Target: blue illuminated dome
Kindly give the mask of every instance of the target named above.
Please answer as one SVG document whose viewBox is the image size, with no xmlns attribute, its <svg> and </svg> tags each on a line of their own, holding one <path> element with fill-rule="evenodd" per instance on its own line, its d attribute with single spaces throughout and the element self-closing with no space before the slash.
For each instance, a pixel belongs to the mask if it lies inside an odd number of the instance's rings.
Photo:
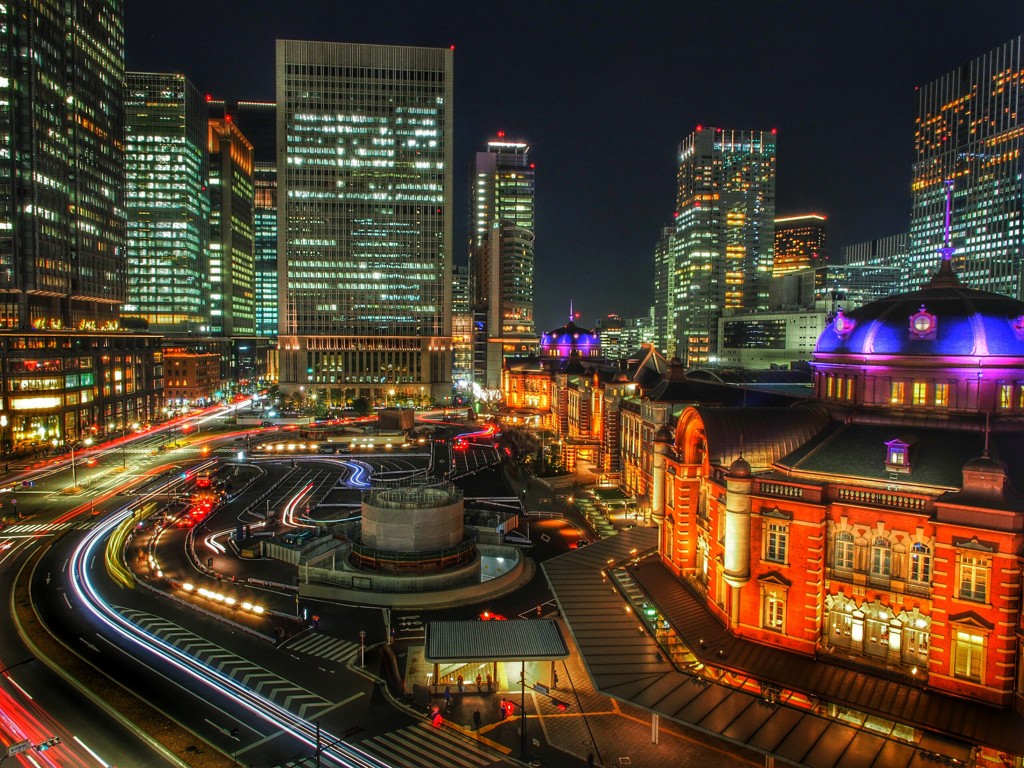
<svg viewBox="0 0 1024 768">
<path fill-rule="evenodd" d="M 1003 295 L 970 288 L 961 284 L 946 266 L 921 290 L 886 297 L 847 312 L 840 310 L 819 337 L 815 354 L 879 356 L 1018 356 L 1024 354 L 1024 302 Z"/>
<path fill-rule="evenodd" d="M 600 343 L 598 335 L 592 330 L 579 327 L 571 321 L 563 327 L 543 333 L 541 339 L 541 354 L 546 357 L 554 357 L 567 358 L 574 352 L 584 358 L 598 356 L 600 351 Z"/>
</svg>

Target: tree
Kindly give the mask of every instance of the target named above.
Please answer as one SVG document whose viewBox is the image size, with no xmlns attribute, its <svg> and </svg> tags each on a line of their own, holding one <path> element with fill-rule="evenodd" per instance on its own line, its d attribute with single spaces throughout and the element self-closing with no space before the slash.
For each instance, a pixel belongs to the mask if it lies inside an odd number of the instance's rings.
<svg viewBox="0 0 1024 768">
<path fill-rule="evenodd" d="M 367 398 L 363 397 L 358 397 L 353 401 L 352 405 L 353 411 L 354 409 L 358 415 L 367 415 L 370 411 L 370 404 Z"/>
</svg>

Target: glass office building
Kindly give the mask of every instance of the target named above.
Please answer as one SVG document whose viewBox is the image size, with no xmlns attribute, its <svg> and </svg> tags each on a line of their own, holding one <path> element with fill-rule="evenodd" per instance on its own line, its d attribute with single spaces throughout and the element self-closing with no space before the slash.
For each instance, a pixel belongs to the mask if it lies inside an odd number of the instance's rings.
<svg viewBox="0 0 1024 768">
<path fill-rule="evenodd" d="M 474 380 L 482 386 L 495 389 L 500 386 L 502 360 L 509 355 L 521 356 L 537 351 L 537 335 L 534 322 L 534 166 L 529 159 L 529 146 L 525 143 L 506 140 L 502 132 L 497 138 L 487 143 L 486 151 L 476 153 L 472 174 L 470 266 L 474 310 L 483 317 L 484 327 L 480 335 L 486 348 L 474 357 L 483 362 L 482 369 L 474 371 Z"/>
<path fill-rule="evenodd" d="M 451 347 L 453 50 L 375 45 L 278 40 L 277 49 L 278 232 L 280 384 L 283 391 L 316 390 L 335 403 L 363 396 L 374 402 L 404 402 L 429 397 L 443 402 L 451 397 Z"/>
<path fill-rule="evenodd" d="M 125 97 L 126 125 L 126 205 L 128 217 L 128 244 L 129 291 L 123 314 L 148 321 L 150 330 L 172 334 L 203 334 L 209 331 L 208 251 L 210 240 L 210 201 L 208 191 L 207 112 L 205 103 L 192 83 L 182 74 L 128 72 L 126 76 Z"/>
<path fill-rule="evenodd" d="M 1024 122 L 1024 59 L 1021 54 L 1024 37 L 1018 37 L 919 88 L 915 140 L 916 158 L 913 173 L 913 204 L 910 232 L 909 283 L 914 286 L 927 282 L 938 266 L 945 225 L 945 181 L 953 181 L 952 244 L 955 248 L 952 265 L 961 281 L 972 287 L 1024 298 Z"/>
<path fill-rule="evenodd" d="M 821 214 L 812 213 L 776 218 L 774 222 L 774 250 L 772 276 L 776 277 L 803 269 L 821 267 L 827 262 L 826 245 L 826 227 L 827 217 Z"/>
<path fill-rule="evenodd" d="M 672 335 L 667 344 L 669 354 L 681 357 L 688 366 L 706 363 L 717 353 L 719 320 L 724 310 L 751 311 L 768 307 L 768 284 L 772 269 L 775 207 L 776 131 L 745 131 L 700 126 L 680 144 L 678 156 L 678 191 L 675 216 L 675 231 L 667 244 L 659 245 L 660 258 L 669 257 L 671 276 L 655 303 L 661 303 L 673 313 L 662 322 Z M 667 270 L 658 267 L 659 276 Z"/>
</svg>

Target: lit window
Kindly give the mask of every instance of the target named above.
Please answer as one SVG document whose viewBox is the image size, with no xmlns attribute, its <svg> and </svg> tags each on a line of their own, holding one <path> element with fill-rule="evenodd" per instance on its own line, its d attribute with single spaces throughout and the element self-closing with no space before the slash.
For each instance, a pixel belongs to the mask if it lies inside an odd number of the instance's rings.
<svg viewBox="0 0 1024 768">
<path fill-rule="evenodd" d="M 854 562 L 854 538 L 852 533 L 848 532 L 839 532 L 835 538 L 835 545 L 833 563 L 834 568 L 838 570 L 852 570 Z"/>
<path fill-rule="evenodd" d="M 985 646 L 985 640 L 984 636 L 967 631 L 957 630 L 955 634 L 954 676 L 978 682 L 982 681 Z"/>
<path fill-rule="evenodd" d="M 890 404 L 901 404 L 904 402 L 905 392 L 904 382 L 900 381 L 891 381 L 890 400 Z"/>
<path fill-rule="evenodd" d="M 929 657 L 930 635 L 930 618 L 918 616 L 903 626 L 902 656 L 904 663 L 926 666 Z"/>
<path fill-rule="evenodd" d="M 920 381 L 915 381 L 913 384 L 913 405 L 925 405 L 927 402 L 927 386 L 926 382 Z"/>
<path fill-rule="evenodd" d="M 853 400 L 854 394 L 854 382 L 853 378 L 848 378 L 846 381 L 846 400 Z"/>
<path fill-rule="evenodd" d="M 891 571 L 891 548 L 888 540 L 881 538 L 876 538 L 872 546 L 871 552 L 870 575 L 872 578 L 883 579 L 889 579 Z"/>
<path fill-rule="evenodd" d="M 930 584 L 930 575 L 931 563 L 930 548 L 923 544 L 919 543 L 915 543 L 912 548 L 910 554 L 909 580 L 921 584 Z"/>
<path fill-rule="evenodd" d="M 960 599 L 982 602 L 987 602 L 987 587 L 989 564 L 987 558 L 969 555 L 962 555 L 960 559 L 959 594 Z"/>
<path fill-rule="evenodd" d="M 949 384 L 945 383 L 940 383 L 935 385 L 935 390 L 934 405 L 944 407 L 948 405 Z"/>
<path fill-rule="evenodd" d="M 999 389 L 999 405 L 1000 409 L 1007 410 L 1012 408 L 1013 384 L 1002 384 Z"/>
<path fill-rule="evenodd" d="M 784 523 L 770 522 L 767 527 L 767 533 L 765 543 L 765 559 L 774 562 L 783 563 L 787 562 L 788 535 L 788 525 Z"/>
<path fill-rule="evenodd" d="M 783 632 L 785 628 L 785 593 L 770 591 L 765 593 L 763 600 L 763 627 L 772 631 Z"/>
</svg>

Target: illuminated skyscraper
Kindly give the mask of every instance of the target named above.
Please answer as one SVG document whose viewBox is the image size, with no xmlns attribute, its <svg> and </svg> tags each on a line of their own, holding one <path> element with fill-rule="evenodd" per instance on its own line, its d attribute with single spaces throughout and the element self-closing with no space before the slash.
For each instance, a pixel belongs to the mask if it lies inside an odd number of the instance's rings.
<svg viewBox="0 0 1024 768">
<path fill-rule="evenodd" d="M 127 73 L 125 92 L 126 130 L 126 158 L 129 291 L 123 314 L 147 320 L 151 330 L 176 334 L 197 334 L 209 332 L 209 297 L 208 264 L 210 201 L 208 192 L 207 109 L 197 90 L 184 75 L 159 73 Z"/>
<path fill-rule="evenodd" d="M 330 399 L 364 397 L 383 402 L 395 389 L 394 403 L 419 397 L 420 391 L 440 401 L 451 397 L 452 150 L 453 134 L 453 50 L 444 49 L 279 40 L 277 46 L 278 212 L 281 390 L 322 389 Z"/>
<path fill-rule="evenodd" d="M 919 88 L 915 138 L 916 156 L 913 175 L 913 204 L 910 233 L 909 282 L 915 287 L 927 281 L 939 260 L 938 248 L 943 244 L 945 180 L 954 181 L 953 240 L 953 266 L 960 279 L 969 286 L 1024 298 L 1024 131 L 1024 38 L 1018 37 Z"/>
<path fill-rule="evenodd" d="M 486 351 L 475 356 L 484 363 L 483 369 L 473 371 L 476 383 L 491 388 L 499 387 L 502 362 L 505 356 L 530 354 L 537 348 L 537 336 L 533 320 L 534 282 L 534 168 L 529 159 L 529 146 L 521 142 L 507 141 L 502 132 L 496 139 L 488 142 L 486 151 L 476 153 L 471 182 L 472 194 L 470 261 L 473 307 L 478 316 L 483 318 Z"/>
<path fill-rule="evenodd" d="M 254 247 L 256 304 L 255 309 L 256 331 L 258 336 L 276 337 L 278 331 L 277 200 L 276 121 L 277 104 L 270 102 L 239 101 L 233 111 L 238 126 L 254 146 L 254 161 L 253 178 L 255 190 L 254 211 Z"/>
<path fill-rule="evenodd" d="M 718 320 L 723 310 L 752 311 L 768 307 L 768 281 L 772 269 L 776 150 L 776 131 L 746 131 L 697 126 L 696 131 L 680 143 L 675 232 L 658 250 L 670 263 L 657 272 L 671 275 L 656 302 L 665 305 L 665 328 L 675 337 L 669 339 L 667 355 L 681 357 L 687 365 L 713 362 L 718 340 Z"/>
<path fill-rule="evenodd" d="M 123 135 L 122 81 L 124 76 L 123 6 L 121 0 L 41 0 L 34 2 L 16 0 L 0 4 L 0 149 L 4 162 L 0 178 L 0 327 L 11 329 L 98 328 L 115 325 L 127 291 L 124 266 Z"/>
<path fill-rule="evenodd" d="M 253 219 L 253 147 L 229 117 L 210 119 L 208 125 L 208 148 L 210 156 L 209 186 L 211 209 L 211 235 L 209 259 L 210 299 L 210 334 L 229 336 L 255 335 L 255 291 Z"/>
<path fill-rule="evenodd" d="M 819 214 L 812 213 L 776 218 L 774 222 L 774 251 L 772 276 L 777 277 L 799 270 L 824 266 L 826 261 L 825 243 L 826 235 L 826 216 Z"/>
<path fill-rule="evenodd" d="M 157 417 L 161 387 L 158 337 L 121 330 L 118 315 L 127 293 L 124 203 L 124 43 L 123 0 L 10 0 L 0 3 L 0 209 L 0 444 L 7 457 L 30 447 L 65 448 L 85 439 Z"/>
</svg>

